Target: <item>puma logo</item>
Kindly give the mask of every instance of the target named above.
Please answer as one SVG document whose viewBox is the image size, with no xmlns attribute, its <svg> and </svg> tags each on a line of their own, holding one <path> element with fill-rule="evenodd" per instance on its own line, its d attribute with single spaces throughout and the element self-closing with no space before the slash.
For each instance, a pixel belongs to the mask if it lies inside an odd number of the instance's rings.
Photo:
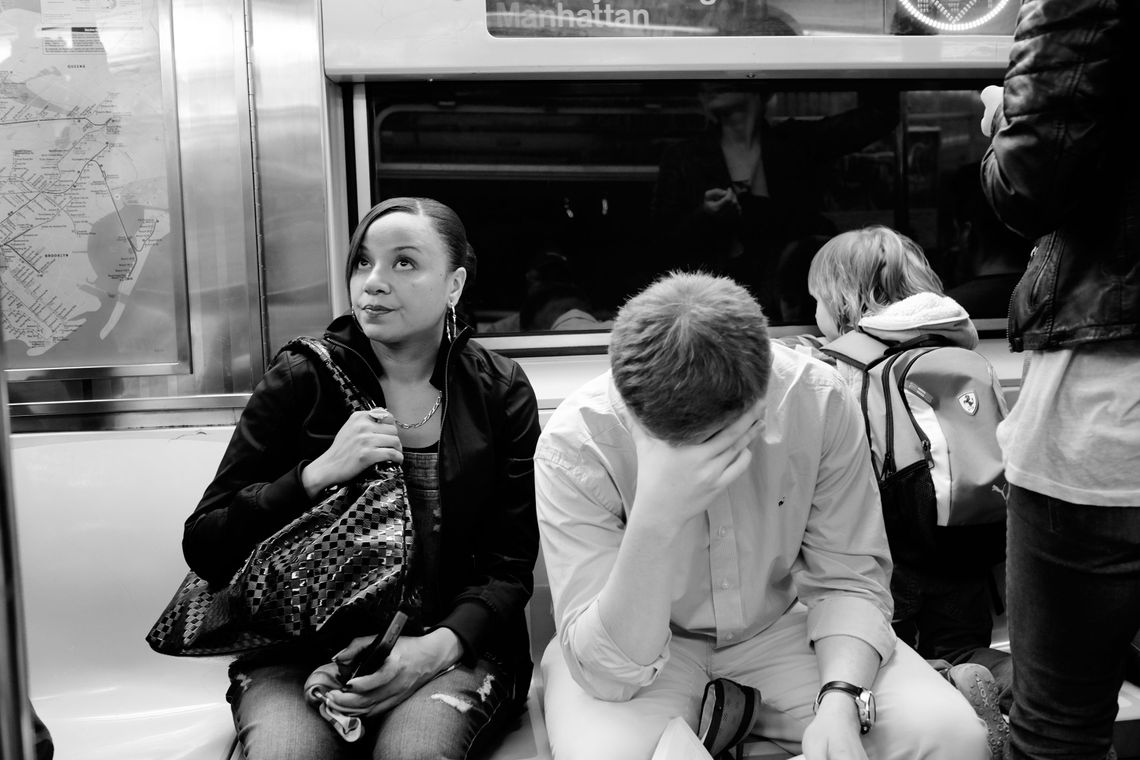
<svg viewBox="0 0 1140 760">
<path fill-rule="evenodd" d="M 1001 486 L 995 484 L 991 486 L 991 490 L 1002 496 L 1003 499 L 1007 504 L 1010 493 L 1010 484 L 1007 482 L 1003 482 Z"/>
</svg>

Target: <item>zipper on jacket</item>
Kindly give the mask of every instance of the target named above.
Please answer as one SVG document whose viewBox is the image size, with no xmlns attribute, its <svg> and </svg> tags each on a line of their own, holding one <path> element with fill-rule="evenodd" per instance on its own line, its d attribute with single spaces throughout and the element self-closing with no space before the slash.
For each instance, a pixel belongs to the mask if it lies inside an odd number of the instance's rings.
<svg viewBox="0 0 1140 760">
<path fill-rule="evenodd" d="M 471 328 L 467 327 L 448 344 L 444 364 L 442 388 L 440 390 L 442 397 L 440 412 L 440 435 L 438 445 L 436 468 L 436 479 L 439 486 L 440 536 L 442 542 L 444 530 L 442 517 L 444 508 L 443 495 L 442 466 L 444 451 L 444 445 L 445 427 L 449 404 L 448 390 L 450 383 L 450 373 L 455 343 L 462 334 Z M 363 362 L 376 381 L 377 387 L 381 385 L 380 378 L 361 354 L 350 346 L 338 340 L 329 338 L 331 342 L 343 348 L 354 355 Z"/>
<path fill-rule="evenodd" d="M 883 388 L 883 396 L 885 404 L 886 420 L 884 455 L 883 478 L 895 474 L 894 455 L 894 424 L 893 405 L 890 399 L 890 371 L 900 356 L 897 354 L 892 356 L 883 363 L 881 374 L 881 381 Z"/>
</svg>

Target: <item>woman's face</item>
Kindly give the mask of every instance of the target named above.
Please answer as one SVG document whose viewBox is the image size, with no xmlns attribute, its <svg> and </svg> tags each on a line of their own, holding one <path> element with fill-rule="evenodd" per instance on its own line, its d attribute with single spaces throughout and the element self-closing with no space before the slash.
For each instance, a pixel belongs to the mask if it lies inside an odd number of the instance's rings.
<svg viewBox="0 0 1140 760">
<path fill-rule="evenodd" d="M 421 340 L 435 344 L 440 340 L 447 307 L 457 302 L 467 275 L 462 267 L 450 273 L 446 245 L 428 217 L 397 211 L 381 217 L 371 224 L 366 232 L 349 280 L 349 293 L 357 320 L 364 333 L 373 341 L 390 344 Z"/>
</svg>

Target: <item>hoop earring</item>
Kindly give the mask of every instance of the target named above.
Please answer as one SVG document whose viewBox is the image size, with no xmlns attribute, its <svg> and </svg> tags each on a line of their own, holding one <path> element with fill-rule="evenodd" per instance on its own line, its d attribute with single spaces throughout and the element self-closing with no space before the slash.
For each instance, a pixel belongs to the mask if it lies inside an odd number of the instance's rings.
<svg viewBox="0 0 1140 760">
<path fill-rule="evenodd" d="M 445 316 L 445 332 L 449 343 L 454 341 L 457 335 L 457 321 L 455 307 L 454 303 L 449 303 L 447 312 Z"/>
</svg>

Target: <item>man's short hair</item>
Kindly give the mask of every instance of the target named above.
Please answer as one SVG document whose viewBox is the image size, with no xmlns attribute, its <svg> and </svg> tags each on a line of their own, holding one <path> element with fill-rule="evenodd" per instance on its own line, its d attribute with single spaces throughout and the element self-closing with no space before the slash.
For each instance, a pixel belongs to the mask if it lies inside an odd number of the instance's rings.
<svg viewBox="0 0 1140 760">
<path fill-rule="evenodd" d="M 695 443 L 698 436 L 734 419 L 765 394 L 772 360 L 766 319 L 758 302 L 744 288 L 728 278 L 698 273 L 673 273 L 663 277 L 632 298 L 620 309 L 611 332 L 610 351 L 612 375 L 616 388 L 631 412 L 651 435 L 674 444 Z"/>
</svg>

